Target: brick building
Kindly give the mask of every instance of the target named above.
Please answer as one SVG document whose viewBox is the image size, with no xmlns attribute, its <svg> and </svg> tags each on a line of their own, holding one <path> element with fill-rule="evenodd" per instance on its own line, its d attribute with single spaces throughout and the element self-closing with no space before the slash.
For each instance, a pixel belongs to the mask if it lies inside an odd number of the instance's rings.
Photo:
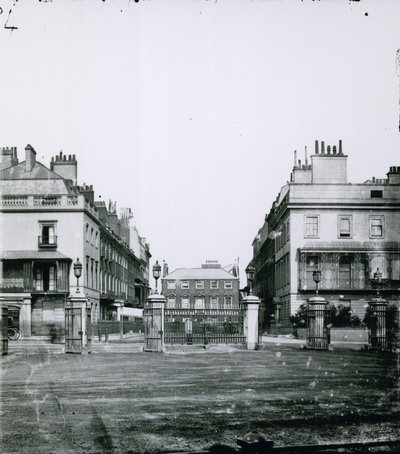
<svg viewBox="0 0 400 454">
<path fill-rule="evenodd" d="M 239 278 L 222 268 L 220 264 L 216 261 L 208 261 L 200 267 L 202 268 L 180 268 L 164 276 L 161 280 L 162 293 L 166 299 L 166 308 L 189 309 L 230 309 L 239 307 Z"/>
<path fill-rule="evenodd" d="M 335 304 L 349 305 L 355 313 L 362 318 L 369 300 L 375 295 L 371 285 L 371 278 L 378 267 L 383 274 L 383 296 L 391 302 L 399 304 L 400 268 L 400 167 L 390 167 L 386 180 L 373 178 L 362 183 L 355 184 L 347 182 L 347 157 L 342 150 L 342 145 L 325 148 L 324 142 L 315 142 L 315 152 L 308 162 L 307 149 L 303 165 L 296 155 L 290 181 L 282 187 L 253 243 L 253 257 L 251 264 L 256 268 L 254 292 L 262 298 L 265 306 L 265 327 L 275 329 L 279 328 L 281 332 L 290 331 L 289 317 L 316 291 L 311 273 L 317 268 L 322 271 L 322 279 L 319 285 L 320 293 L 329 301 Z"/>
</svg>

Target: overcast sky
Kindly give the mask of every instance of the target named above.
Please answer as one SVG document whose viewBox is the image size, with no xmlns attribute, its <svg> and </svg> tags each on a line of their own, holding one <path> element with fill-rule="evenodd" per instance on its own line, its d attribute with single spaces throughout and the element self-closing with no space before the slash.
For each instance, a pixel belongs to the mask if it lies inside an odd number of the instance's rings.
<svg viewBox="0 0 400 454">
<path fill-rule="evenodd" d="M 289 178 L 293 163 L 293 149 L 302 157 L 305 145 L 312 151 L 316 138 L 332 145 L 343 139 L 343 151 L 348 155 L 348 176 L 350 182 L 361 182 L 373 176 L 384 178 L 391 164 L 400 166 L 399 106 L 399 78 L 396 72 L 396 52 L 400 47 L 400 1 L 222 0 L 150 0 L 134 1 L 68 0 L 13 2 L 0 0 L 0 77 L 1 87 L 0 128 L 1 146 L 17 146 L 20 160 L 24 159 L 24 148 L 28 142 L 36 149 L 38 159 L 48 166 L 51 157 L 61 151 L 78 156 L 78 181 L 94 185 L 96 194 L 103 200 L 117 200 L 117 207 L 131 207 L 140 233 L 149 241 L 153 259 L 166 260 L 172 270 L 179 267 L 196 267 L 207 259 L 217 259 L 225 266 L 240 256 L 241 274 L 252 255 L 252 242 L 281 187 Z M 3 28 L 7 20 L 7 26 L 19 27 L 14 30 Z"/>
</svg>

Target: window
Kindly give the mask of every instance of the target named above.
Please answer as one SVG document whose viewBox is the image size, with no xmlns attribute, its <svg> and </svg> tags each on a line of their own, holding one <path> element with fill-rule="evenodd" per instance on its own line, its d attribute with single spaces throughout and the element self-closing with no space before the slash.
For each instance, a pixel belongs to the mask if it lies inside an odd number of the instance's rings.
<svg viewBox="0 0 400 454">
<path fill-rule="evenodd" d="M 174 281 L 167 281 L 167 289 L 176 289 L 176 282 Z"/>
<path fill-rule="evenodd" d="M 339 288 L 342 289 L 346 289 L 351 288 L 351 258 L 346 256 L 345 257 L 341 257 L 339 261 Z"/>
<path fill-rule="evenodd" d="M 89 242 L 89 224 L 86 224 L 86 241 Z"/>
<path fill-rule="evenodd" d="M 232 281 L 227 281 L 225 282 L 224 283 L 224 289 L 231 289 L 233 288 L 233 284 Z"/>
<path fill-rule="evenodd" d="M 181 281 L 181 289 L 189 289 L 189 282 L 187 281 Z"/>
<path fill-rule="evenodd" d="M 219 302 L 219 298 L 217 296 L 213 296 L 211 297 L 210 298 L 210 309 L 218 309 Z"/>
<path fill-rule="evenodd" d="M 95 246 L 97 249 L 99 245 L 98 244 L 98 231 L 96 231 L 95 234 Z"/>
<path fill-rule="evenodd" d="M 371 198 L 382 198 L 383 196 L 383 191 L 381 190 L 371 190 L 370 194 Z"/>
<path fill-rule="evenodd" d="M 204 289 L 204 281 L 196 281 L 196 289 Z"/>
<path fill-rule="evenodd" d="M 210 281 L 210 289 L 218 289 L 218 281 Z"/>
<path fill-rule="evenodd" d="M 40 222 L 40 227 L 39 246 L 46 247 L 55 247 L 57 246 L 56 227 L 56 223 L 54 222 Z"/>
<path fill-rule="evenodd" d="M 312 290 L 316 288 L 316 285 L 313 279 L 313 273 L 314 271 L 319 269 L 319 257 L 317 256 L 308 256 L 306 260 L 306 284 L 304 290 L 309 289 L 307 290 Z"/>
<path fill-rule="evenodd" d="M 175 308 L 176 303 L 176 299 L 174 295 L 169 295 L 167 301 L 167 308 Z"/>
<path fill-rule="evenodd" d="M 232 307 L 232 297 L 230 296 L 225 296 L 224 299 L 224 303 L 225 309 L 231 309 Z"/>
<path fill-rule="evenodd" d="M 338 216 L 338 237 L 341 238 L 351 238 L 352 236 L 352 217 L 350 216 Z"/>
<path fill-rule="evenodd" d="M 312 237 L 316 238 L 319 237 L 319 216 L 306 216 L 305 221 L 305 237 Z"/>
<path fill-rule="evenodd" d="M 90 241 L 93 246 L 94 243 L 94 229 L 92 226 L 91 230 Z"/>
<path fill-rule="evenodd" d="M 181 308 L 184 309 L 189 309 L 189 297 L 185 296 L 184 295 L 181 299 Z"/>
<path fill-rule="evenodd" d="M 370 216 L 370 237 L 373 238 L 383 238 L 384 236 L 384 217 L 382 216 Z"/>
<path fill-rule="evenodd" d="M 195 309 L 203 309 L 205 308 L 204 297 L 196 297 L 195 300 Z"/>
</svg>

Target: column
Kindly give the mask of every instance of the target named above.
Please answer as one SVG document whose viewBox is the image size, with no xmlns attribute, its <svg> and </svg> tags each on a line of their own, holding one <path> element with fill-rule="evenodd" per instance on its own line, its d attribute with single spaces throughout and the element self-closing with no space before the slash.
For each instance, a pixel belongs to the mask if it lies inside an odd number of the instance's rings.
<svg viewBox="0 0 400 454">
<path fill-rule="evenodd" d="M 82 354 L 91 352 L 91 328 L 90 324 L 91 314 L 91 310 L 88 304 L 88 299 L 83 295 L 75 293 L 75 295 L 68 298 L 68 302 L 65 311 L 65 353 L 73 353 Z"/>
<path fill-rule="evenodd" d="M 242 300 L 244 308 L 244 323 L 243 327 L 246 340 L 246 345 L 248 350 L 254 350 L 258 347 L 259 343 L 259 307 L 261 300 L 257 297 L 253 295 L 249 295 Z"/>
<path fill-rule="evenodd" d="M 21 304 L 20 309 L 20 316 L 19 320 L 20 326 L 20 333 L 21 337 L 31 337 L 31 316 L 32 312 L 31 307 L 31 298 L 24 298 Z"/>
<path fill-rule="evenodd" d="M 144 350 L 152 352 L 164 352 L 164 315 L 165 299 L 164 295 L 154 294 L 148 297 L 146 305 L 143 312 L 144 319 L 145 339 L 145 343 Z"/>
</svg>

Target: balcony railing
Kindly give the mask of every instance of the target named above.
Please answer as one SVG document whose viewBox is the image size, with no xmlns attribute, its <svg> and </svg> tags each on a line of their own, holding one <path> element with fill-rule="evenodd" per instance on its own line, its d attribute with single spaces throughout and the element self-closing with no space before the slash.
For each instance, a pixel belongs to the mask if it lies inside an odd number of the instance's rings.
<svg viewBox="0 0 400 454">
<path fill-rule="evenodd" d="M 52 237 L 46 236 L 39 236 L 38 239 L 38 246 L 42 248 L 56 248 L 57 246 L 57 236 L 50 236 Z"/>
<path fill-rule="evenodd" d="M 94 206 L 86 201 L 83 195 L 68 195 L 6 195 L 0 196 L 0 208 L 13 209 L 20 210 L 26 208 L 34 208 L 38 210 L 47 210 L 49 207 L 54 208 L 85 209 L 93 214 L 97 217 L 97 212 Z"/>
<path fill-rule="evenodd" d="M 0 278 L 0 288 L 3 289 L 24 289 L 24 278 Z"/>
</svg>

